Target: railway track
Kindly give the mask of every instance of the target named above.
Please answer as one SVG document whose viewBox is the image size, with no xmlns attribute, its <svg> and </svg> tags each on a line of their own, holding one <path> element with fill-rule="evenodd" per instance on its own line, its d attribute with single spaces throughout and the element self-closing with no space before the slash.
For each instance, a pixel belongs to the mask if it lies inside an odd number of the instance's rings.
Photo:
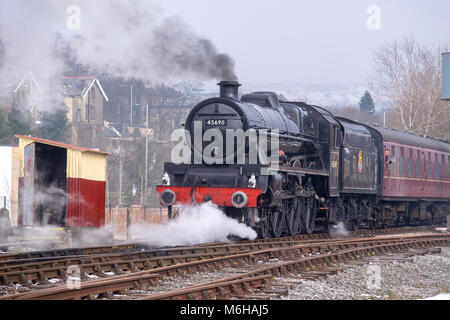
<svg viewBox="0 0 450 320">
<path fill-rule="evenodd" d="M 0 254 L 0 265 L 6 264 L 4 262 L 18 261 L 18 262 L 27 260 L 36 259 L 52 259 L 70 256 L 84 255 L 115 252 L 130 250 L 134 250 L 138 248 L 136 244 L 124 244 L 122 245 L 100 246 L 81 248 L 72 248 L 51 250 L 39 251 L 35 251 L 16 254 Z"/>
<path fill-rule="evenodd" d="M 364 257 L 368 257 L 390 253 L 394 253 L 403 252 L 409 249 L 425 248 L 430 246 L 439 245 L 450 245 L 450 240 L 440 241 L 435 242 L 435 239 L 429 241 L 425 243 L 419 240 L 396 243 L 388 243 L 358 247 L 331 253 L 312 256 L 303 257 L 271 266 L 256 269 L 246 273 L 192 286 L 187 288 L 179 289 L 138 298 L 140 300 L 201 300 L 222 299 L 239 298 L 248 299 L 249 295 L 254 293 L 255 289 L 260 289 L 269 284 L 274 277 L 289 274 L 296 274 L 305 272 L 319 274 L 337 270 L 335 269 L 336 264 L 350 262 Z M 256 282 L 256 287 L 253 283 L 256 278 L 266 276 L 264 283 Z"/>
<path fill-rule="evenodd" d="M 144 270 L 198 260 L 231 255 L 237 253 L 243 253 L 266 249 L 277 249 L 294 246 L 301 244 L 309 244 L 312 249 L 317 247 L 312 245 L 317 242 L 317 246 L 336 243 L 344 245 L 350 241 L 345 239 L 336 239 L 300 240 L 304 238 L 291 237 L 280 239 L 276 241 L 249 241 L 237 243 L 220 244 L 145 250 L 139 250 L 123 253 L 99 254 L 64 257 L 40 260 L 29 259 L 19 260 L 18 264 L 16 260 L 0 262 L 0 284 L 7 285 L 17 283 L 26 284 L 33 281 L 37 281 L 42 284 L 46 284 L 50 278 L 66 279 L 66 269 L 73 264 L 79 267 L 83 275 L 88 274 L 102 277 L 107 273 L 120 274 L 124 272 L 134 272 L 138 270 Z M 351 242 L 359 242 L 358 237 Z"/>
<path fill-rule="evenodd" d="M 140 251 L 151 252 L 161 255 L 165 252 L 172 255 L 183 254 L 191 248 L 196 247 L 206 248 L 228 244 L 226 243 L 214 243 L 202 244 L 191 247 L 178 247 L 157 249 L 150 247 L 146 244 L 142 243 L 129 244 L 80 248 L 73 248 L 53 250 L 39 251 L 16 254 L 6 254 L 0 255 L 0 269 L 14 265 L 22 265 L 35 263 L 54 262 L 58 260 L 66 260 L 76 258 L 85 258 L 89 256 L 103 254 L 126 253 L 135 254 Z M 364 230 L 352 231 L 344 236 L 351 237 L 359 236 L 364 237 L 396 233 L 409 233 L 433 231 L 434 227 L 429 226 L 421 227 L 409 227 L 385 229 L 373 230 Z M 336 238 L 328 234 L 314 234 L 310 235 L 300 235 L 287 237 L 268 239 L 245 240 L 234 242 L 240 244 L 252 243 L 252 244 L 277 242 L 306 241 L 326 240 Z"/>
<path fill-rule="evenodd" d="M 134 289 L 141 289 L 147 285 L 154 285 L 154 281 L 150 284 L 140 281 L 142 276 L 155 275 L 161 277 L 185 275 L 201 271 L 212 271 L 228 267 L 234 267 L 249 264 L 255 264 L 259 261 L 267 261 L 271 259 L 279 259 L 284 262 L 264 268 L 260 268 L 248 273 L 189 288 L 185 291 L 165 292 L 161 294 L 143 297 L 145 299 L 200 299 L 227 298 L 233 296 L 242 296 L 243 292 L 250 292 L 255 288 L 261 287 L 268 283 L 273 276 L 286 272 L 299 272 L 303 270 L 311 270 L 318 266 L 325 266 L 329 264 L 356 259 L 360 257 L 400 251 L 410 248 L 440 246 L 449 246 L 450 238 L 448 234 L 440 235 L 432 234 L 417 236 L 395 236 L 364 239 L 358 238 L 323 241 L 262 249 L 254 249 L 247 252 L 224 255 L 216 257 L 207 256 L 194 261 L 183 261 L 105 279 L 84 282 L 83 284 L 96 285 L 92 294 L 86 294 L 90 287 L 83 287 L 83 291 L 71 290 L 64 286 L 39 290 L 34 292 L 2 297 L 1 299 L 57 299 L 61 297 L 65 299 L 74 299 L 84 297 L 91 297 L 95 294 L 119 291 L 114 289 L 115 280 L 118 286 L 135 281 Z M 80 266 L 83 271 L 89 270 L 89 266 Z M 101 289 L 105 280 L 108 285 Z"/>
</svg>

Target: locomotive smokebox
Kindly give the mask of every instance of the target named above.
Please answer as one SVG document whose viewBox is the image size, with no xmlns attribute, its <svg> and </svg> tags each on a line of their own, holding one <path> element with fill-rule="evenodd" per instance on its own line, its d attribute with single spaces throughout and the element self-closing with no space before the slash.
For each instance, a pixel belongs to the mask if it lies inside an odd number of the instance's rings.
<svg viewBox="0 0 450 320">
<path fill-rule="evenodd" d="M 239 82 L 235 81 L 221 81 L 221 82 L 217 84 L 220 86 L 220 97 L 225 98 L 229 98 L 235 100 L 239 100 L 238 94 L 239 92 L 239 88 L 241 85 Z"/>
</svg>

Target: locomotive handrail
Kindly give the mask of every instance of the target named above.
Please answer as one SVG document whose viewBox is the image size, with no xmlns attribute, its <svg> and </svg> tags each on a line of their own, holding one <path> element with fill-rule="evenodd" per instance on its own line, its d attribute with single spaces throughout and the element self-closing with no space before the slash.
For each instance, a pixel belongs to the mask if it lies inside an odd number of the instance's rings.
<svg viewBox="0 0 450 320">
<path fill-rule="evenodd" d="M 195 189 L 197 186 L 198 180 L 198 176 L 195 176 L 194 182 L 191 188 L 190 195 L 191 200 L 193 204 L 196 204 L 197 203 L 195 199 L 195 194 L 194 196 Z"/>
<path fill-rule="evenodd" d="M 268 135 L 272 135 L 284 138 L 286 138 L 301 141 L 308 142 L 314 144 L 316 143 L 313 140 L 301 137 L 293 136 L 289 134 L 282 134 L 274 133 L 269 130 L 265 129 L 267 128 L 256 127 L 256 129 L 265 130 L 269 131 L 268 132 Z"/>
</svg>

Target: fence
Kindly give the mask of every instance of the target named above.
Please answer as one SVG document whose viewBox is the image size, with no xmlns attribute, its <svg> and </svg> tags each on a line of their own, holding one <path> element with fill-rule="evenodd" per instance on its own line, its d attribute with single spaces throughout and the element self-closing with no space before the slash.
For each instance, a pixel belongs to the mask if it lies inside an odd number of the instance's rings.
<svg viewBox="0 0 450 320">
<path fill-rule="evenodd" d="M 167 222 L 168 218 L 167 208 L 147 208 L 140 206 L 132 206 L 129 208 L 123 208 L 117 207 L 105 209 L 105 225 L 113 228 L 115 240 L 125 241 L 129 240 L 128 227 L 134 224 L 159 224 Z"/>
</svg>

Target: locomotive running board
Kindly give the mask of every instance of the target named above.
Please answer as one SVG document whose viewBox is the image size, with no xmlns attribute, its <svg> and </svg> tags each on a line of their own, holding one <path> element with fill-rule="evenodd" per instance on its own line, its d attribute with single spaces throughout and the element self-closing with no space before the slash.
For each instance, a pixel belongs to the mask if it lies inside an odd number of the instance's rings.
<svg viewBox="0 0 450 320">
<path fill-rule="evenodd" d="M 285 167 L 271 167 L 267 168 L 269 172 L 283 172 L 301 174 L 305 175 L 308 174 L 312 175 L 329 176 L 328 172 L 323 170 L 307 169 L 303 168 Z"/>
</svg>

